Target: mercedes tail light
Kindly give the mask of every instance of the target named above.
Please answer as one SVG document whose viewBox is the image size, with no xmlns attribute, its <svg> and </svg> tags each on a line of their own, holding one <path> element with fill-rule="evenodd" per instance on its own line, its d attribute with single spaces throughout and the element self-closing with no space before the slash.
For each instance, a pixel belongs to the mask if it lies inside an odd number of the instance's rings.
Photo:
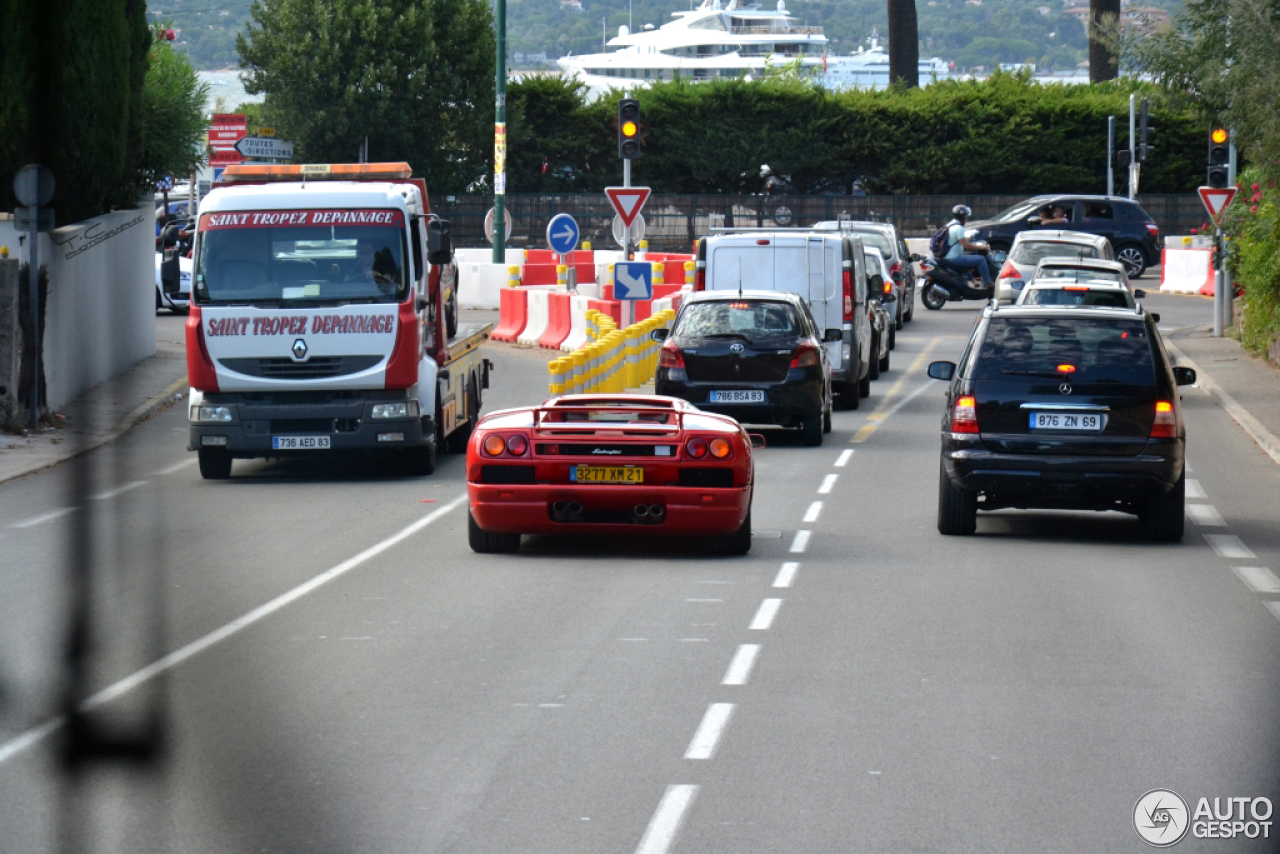
<svg viewBox="0 0 1280 854">
<path fill-rule="evenodd" d="M 668 339 L 662 346 L 660 350 L 659 368 L 668 368 L 683 369 L 686 367 L 681 350 L 672 340 Z"/>
<path fill-rule="evenodd" d="M 966 395 L 957 397 L 953 409 L 951 424 L 951 432 L 959 433 L 978 434 L 979 430 L 976 412 L 976 401 L 974 396 Z"/>
<path fill-rule="evenodd" d="M 1157 401 L 1155 405 L 1155 415 L 1149 438 L 1176 438 L 1176 416 L 1172 402 L 1168 401 Z"/>
<path fill-rule="evenodd" d="M 816 366 L 820 365 L 820 358 L 817 346 L 810 342 L 802 342 L 795 349 L 792 360 L 789 367 L 792 369 Z"/>
<path fill-rule="evenodd" d="M 846 268 L 843 272 L 842 282 L 843 296 L 843 321 L 846 323 L 851 323 L 853 319 L 853 294 L 852 271 Z"/>
</svg>

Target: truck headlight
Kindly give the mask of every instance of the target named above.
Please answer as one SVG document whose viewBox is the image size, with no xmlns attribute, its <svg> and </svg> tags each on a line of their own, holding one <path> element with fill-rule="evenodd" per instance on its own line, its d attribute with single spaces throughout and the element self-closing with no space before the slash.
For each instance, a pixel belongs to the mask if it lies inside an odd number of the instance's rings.
<svg viewBox="0 0 1280 854">
<path fill-rule="evenodd" d="M 190 417 L 193 422 L 217 422 L 226 423 L 234 421 L 234 414 L 231 407 L 223 405 L 199 405 L 191 407 Z"/>
<path fill-rule="evenodd" d="M 376 419 L 392 419 L 418 417 L 419 411 L 418 400 L 400 402 L 376 404 L 372 407 L 371 418 Z"/>
</svg>

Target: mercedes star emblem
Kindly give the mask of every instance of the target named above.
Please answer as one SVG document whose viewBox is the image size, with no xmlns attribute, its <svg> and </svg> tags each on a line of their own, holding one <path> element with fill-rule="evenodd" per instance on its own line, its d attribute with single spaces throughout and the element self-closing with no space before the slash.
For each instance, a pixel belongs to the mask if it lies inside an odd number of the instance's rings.
<svg viewBox="0 0 1280 854">
<path fill-rule="evenodd" d="M 1073 389 L 1070 383 L 1063 382 L 1058 388 L 1059 392 L 1064 395 L 1069 395 L 1072 393 Z"/>
<path fill-rule="evenodd" d="M 306 357 L 308 349 L 304 340 L 300 338 L 295 340 L 291 348 L 295 359 L 300 361 Z"/>
</svg>

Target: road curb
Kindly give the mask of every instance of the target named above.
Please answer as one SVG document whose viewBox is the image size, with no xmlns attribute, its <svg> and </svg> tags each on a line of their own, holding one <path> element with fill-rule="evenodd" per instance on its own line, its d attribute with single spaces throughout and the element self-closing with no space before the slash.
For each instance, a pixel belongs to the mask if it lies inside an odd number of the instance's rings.
<svg viewBox="0 0 1280 854">
<path fill-rule="evenodd" d="M 1205 391 L 1255 442 L 1276 464 L 1280 466 L 1280 440 L 1265 427 L 1230 395 L 1213 381 L 1211 377 L 1173 343 L 1170 339 L 1166 337 L 1165 344 L 1180 363 L 1195 370 L 1197 375 L 1196 386 Z"/>
<path fill-rule="evenodd" d="M 136 425 L 173 402 L 175 394 L 188 387 L 188 379 L 185 374 L 159 393 L 149 398 L 142 404 L 128 413 L 105 434 L 94 439 L 82 446 L 76 446 L 65 455 L 53 461 L 41 461 L 7 474 L 0 475 L 0 484 L 52 469 L 58 465 L 105 446 Z"/>
</svg>

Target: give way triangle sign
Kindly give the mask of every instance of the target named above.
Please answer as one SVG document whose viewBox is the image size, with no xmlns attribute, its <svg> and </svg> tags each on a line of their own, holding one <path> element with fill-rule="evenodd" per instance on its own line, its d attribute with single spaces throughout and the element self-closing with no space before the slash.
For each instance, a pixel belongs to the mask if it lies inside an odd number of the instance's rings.
<svg viewBox="0 0 1280 854">
<path fill-rule="evenodd" d="M 651 187 L 606 187 L 605 192 L 615 210 L 625 226 L 629 228 L 639 214 L 651 192 Z"/>
<path fill-rule="evenodd" d="M 1231 203 L 1237 193 L 1237 187 L 1218 188 L 1204 187 L 1198 187 L 1198 192 L 1204 206 L 1215 225 L 1219 223 L 1226 209 Z"/>
</svg>

